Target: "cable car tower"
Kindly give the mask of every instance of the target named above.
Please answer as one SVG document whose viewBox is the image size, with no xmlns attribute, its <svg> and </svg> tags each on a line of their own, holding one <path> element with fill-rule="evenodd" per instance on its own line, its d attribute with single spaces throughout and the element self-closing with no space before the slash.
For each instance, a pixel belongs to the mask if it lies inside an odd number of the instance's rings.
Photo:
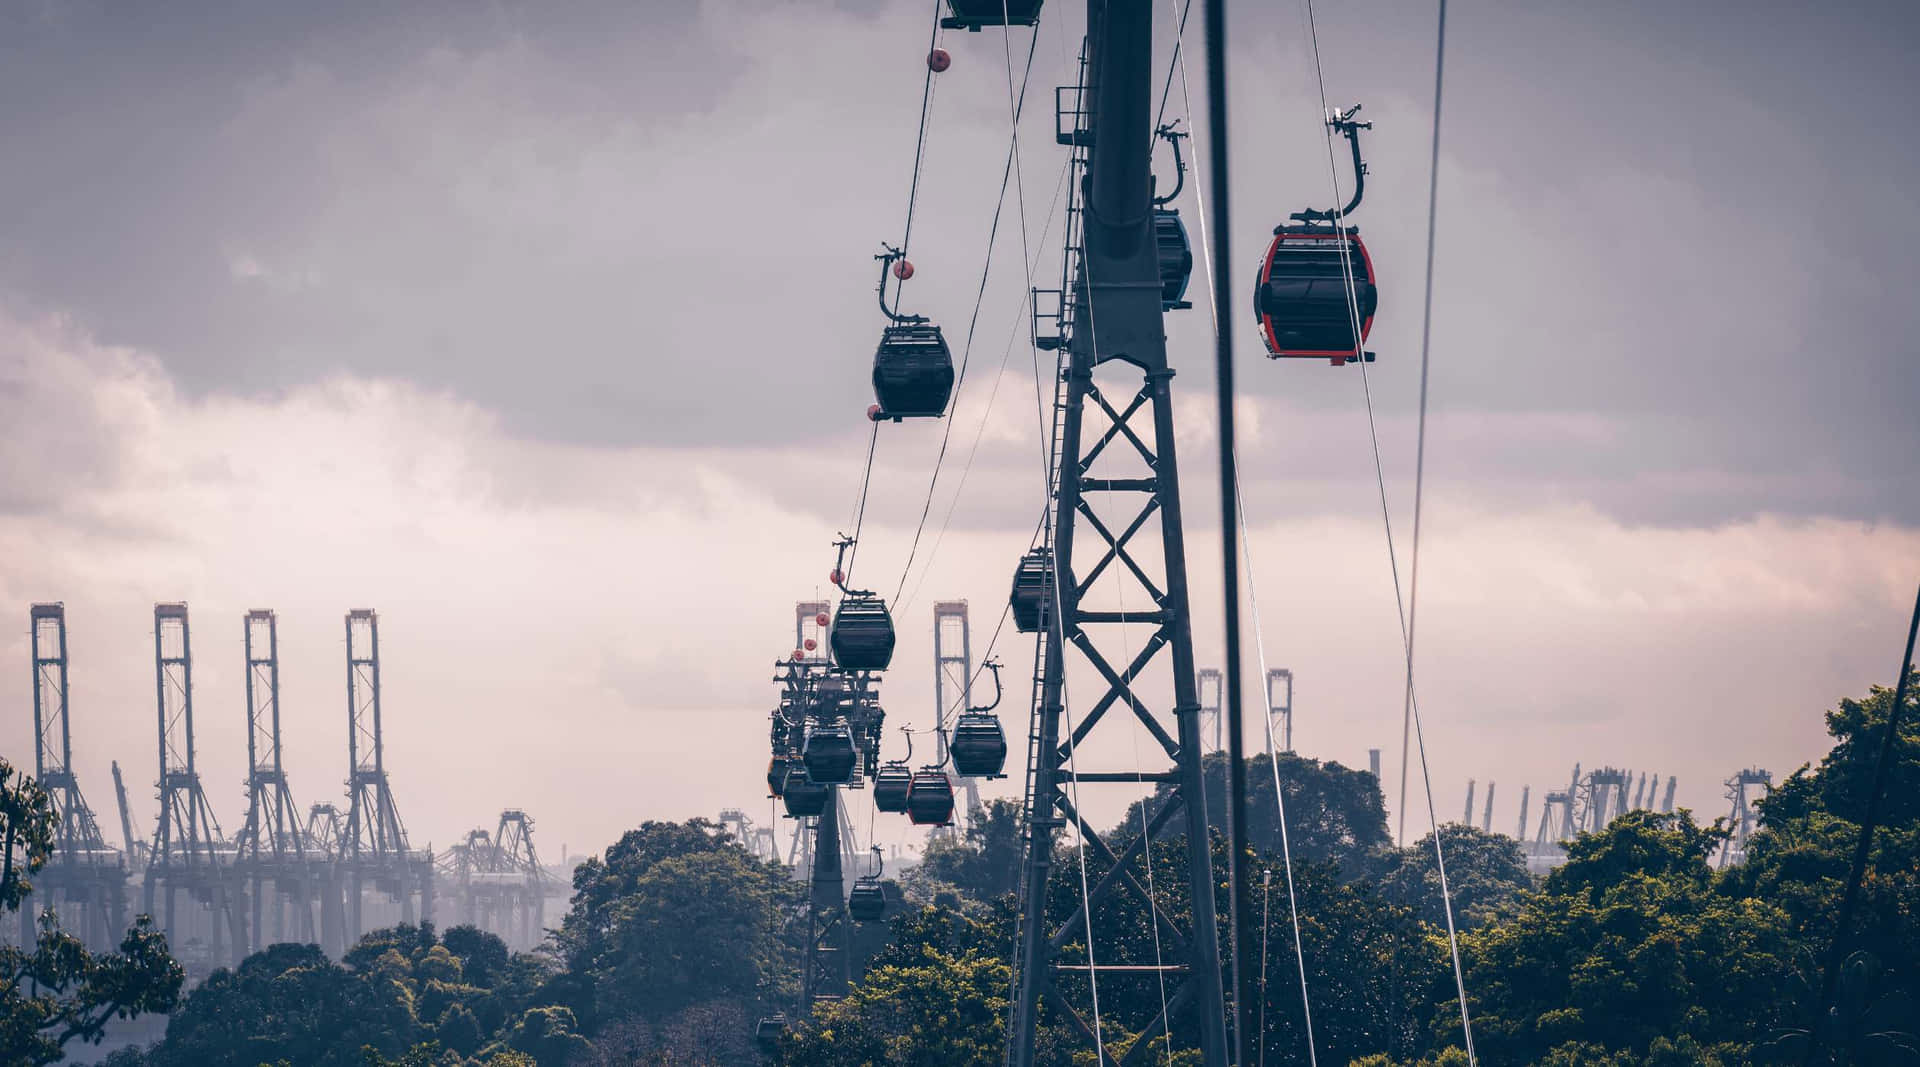
<svg viewBox="0 0 1920 1067">
<path fill-rule="evenodd" d="M 1090 0 L 1086 74 L 1066 138 L 1085 159 L 1085 200 L 1076 209 L 1079 241 L 1068 241 L 1073 272 L 1065 304 L 1063 377 L 1056 401 L 1051 528 L 1047 546 L 1054 610 L 1036 636 L 1041 670 L 1030 741 L 1025 812 L 1026 835 L 1007 1063 L 1031 1067 L 1041 1005 L 1090 1044 L 1099 1045 L 1090 1016 L 1072 1003 L 1059 978 L 1117 982 L 1166 981 L 1170 1008 L 1137 1039 L 1128 1062 L 1140 1062 L 1167 1019 L 1192 1020 L 1192 1040 L 1208 1064 L 1228 1063 L 1224 1001 L 1201 765 L 1202 753 L 1170 381 L 1150 170 L 1152 7 L 1146 0 Z M 1146 830 L 1116 856 L 1078 807 L 1079 795 L 1107 783 L 1160 784 L 1171 790 Z M 1114 872 L 1092 883 L 1085 905 L 1055 928 L 1046 913 L 1055 828 L 1073 825 L 1084 857 Z M 1191 925 L 1177 923 L 1154 902 L 1136 873 L 1146 842 L 1183 832 Z M 1124 892 L 1147 904 L 1159 928 L 1160 962 L 1112 959 L 1096 936 L 1110 900 Z M 1101 739 L 1131 726 L 1150 735 L 1167 762 L 1158 769 L 1100 766 Z M 1067 645 L 1100 684 L 1076 688 L 1068 708 Z M 1158 561 L 1132 544 L 1157 516 Z M 1151 694 L 1135 682 L 1165 660 L 1166 688 Z M 1117 659 L 1111 655 L 1127 623 L 1147 632 Z M 1116 603 L 1094 589 L 1116 575 L 1124 590 Z M 1099 1047 L 1100 1061 L 1122 1059 Z"/>
<path fill-rule="evenodd" d="M 245 926 L 230 892 L 228 863 L 233 859 L 205 795 L 195 765 L 190 628 L 186 603 L 157 603 L 154 608 L 154 627 L 159 769 L 159 816 L 149 856 L 142 910 L 155 915 L 156 897 L 164 887 L 163 929 L 171 945 L 183 945 L 190 940 L 176 910 L 178 893 L 183 890 L 208 910 L 208 938 L 214 965 L 228 962 L 224 939 L 231 932 L 234 954 L 245 952 Z"/>
<path fill-rule="evenodd" d="M 945 761 L 947 754 L 949 721 L 957 711 L 963 711 L 972 705 L 971 691 L 973 669 L 967 601 L 949 601 L 934 603 L 934 646 L 936 697 L 936 762 Z M 982 805 L 976 780 L 970 776 L 962 776 L 960 780 L 966 797 L 966 812 L 970 821 Z M 952 828 L 947 828 L 943 835 L 952 836 Z"/>
<path fill-rule="evenodd" d="M 248 721 L 248 806 L 246 820 L 236 838 L 236 870 L 250 886 L 250 952 L 287 940 L 289 933 L 301 942 L 315 942 L 313 906 L 324 866 L 306 851 L 299 810 L 292 797 L 282 763 L 276 616 L 271 610 L 250 610 L 243 619 Z M 289 911 L 293 920 L 290 931 L 287 922 Z"/>
<path fill-rule="evenodd" d="M 345 942 L 352 945 L 367 931 L 362 918 L 367 881 L 400 906 L 400 922 L 411 923 L 431 917 L 433 862 L 432 853 L 414 854 L 394 801 L 384 762 L 377 614 L 369 609 L 352 610 L 345 616 L 349 726 L 349 805 L 338 853 L 347 877 Z M 417 918 L 414 893 L 420 895 Z"/>
<path fill-rule="evenodd" d="M 53 853 L 36 879 L 36 892 L 21 904 L 21 946 L 34 945 L 39 906 L 43 901 L 67 918 L 67 928 L 94 950 L 111 950 L 125 926 L 127 868 L 120 851 L 108 845 L 72 771 L 66 624 L 63 603 L 45 603 L 30 606 L 30 640 L 33 670 L 35 745 L 35 777 L 47 793 L 56 819 Z"/>
</svg>

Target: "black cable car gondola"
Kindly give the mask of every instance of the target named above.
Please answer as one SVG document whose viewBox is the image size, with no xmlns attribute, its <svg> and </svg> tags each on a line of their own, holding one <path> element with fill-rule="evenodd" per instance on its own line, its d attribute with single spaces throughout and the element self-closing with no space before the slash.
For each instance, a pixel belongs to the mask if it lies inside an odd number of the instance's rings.
<svg viewBox="0 0 1920 1067">
<path fill-rule="evenodd" d="M 880 766 L 874 775 L 872 793 L 875 806 L 879 811 L 887 813 L 903 813 L 908 810 L 907 803 L 912 773 L 904 762 L 890 762 Z"/>
<path fill-rule="evenodd" d="M 1162 310 L 1183 310 L 1193 306 L 1183 298 L 1190 282 L 1193 265 L 1193 255 L 1189 236 L 1177 210 L 1160 208 L 1154 211 L 1154 231 L 1159 272 L 1162 283 Z"/>
<path fill-rule="evenodd" d="M 802 760 L 808 777 L 816 782 L 827 784 L 845 784 L 852 780 L 857 754 L 851 735 L 846 725 L 832 724 L 814 727 L 808 734 L 802 754 Z"/>
<path fill-rule="evenodd" d="M 876 866 L 874 872 L 858 877 L 851 890 L 847 904 L 849 914 L 855 921 L 863 923 L 877 921 L 883 917 L 886 906 L 886 894 L 880 878 L 884 871 L 884 861 L 880 847 L 872 846 Z"/>
<path fill-rule="evenodd" d="M 881 919 L 885 910 L 885 892 L 877 876 L 863 876 L 855 880 L 848 899 L 848 912 L 855 922 L 867 923 Z"/>
<path fill-rule="evenodd" d="M 883 245 L 881 278 L 878 291 L 881 310 L 889 319 L 876 350 L 872 378 L 877 406 L 870 414 L 873 419 L 937 418 L 945 414 L 956 378 L 950 351 L 939 327 L 921 315 L 903 315 L 886 303 L 886 288 L 889 272 L 902 281 L 912 276 L 912 267 L 896 249 Z"/>
<path fill-rule="evenodd" d="M 1000 703 L 1002 692 L 997 661 L 990 659 L 983 665 L 992 672 L 996 695 L 990 705 L 967 708 L 957 719 L 948 748 L 955 772 L 964 777 L 980 777 L 995 778 L 1002 776 L 1008 746 L 1001 724 L 991 711 Z"/>
<path fill-rule="evenodd" d="M 758 1020 L 755 1030 L 755 1042 L 765 1052 L 771 1054 L 776 1050 L 779 1038 L 788 1029 L 785 1014 L 777 1013 Z"/>
<path fill-rule="evenodd" d="M 1001 778 L 1008 747 L 1002 726 L 997 718 L 988 712 L 970 710 L 958 716 L 949 748 L 955 772 L 962 777 Z"/>
<path fill-rule="evenodd" d="M 1159 275 L 1162 282 L 1162 311 L 1189 309 L 1192 304 L 1184 299 L 1190 281 L 1194 260 L 1190 238 L 1177 210 L 1165 206 L 1177 198 L 1184 186 L 1185 167 L 1179 141 L 1187 135 L 1170 123 L 1156 129 L 1156 135 L 1166 140 L 1172 148 L 1176 169 L 1176 180 L 1173 188 L 1167 194 L 1154 196 L 1153 224 Z"/>
<path fill-rule="evenodd" d="M 1358 131 L 1371 125 L 1352 120 L 1359 105 L 1330 119 L 1329 125 L 1350 140 L 1355 176 L 1353 196 L 1345 207 L 1333 211 L 1308 210 L 1291 215 L 1294 224 L 1277 227 L 1259 271 L 1254 309 L 1265 347 L 1273 358 L 1327 358 L 1335 366 L 1357 359 L 1372 360 L 1372 354 L 1362 351 L 1377 309 L 1378 293 L 1373 264 L 1358 231 L 1343 222 L 1361 202 L 1366 171 L 1358 143 Z M 1349 273 L 1352 280 L 1351 300 L 1348 287 Z"/>
<path fill-rule="evenodd" d="M 857 671 L 884 670 L 890 662 L 895 643 L 894 627 L 884 599 L 866 591 L 849 591 L 835 612 L 830 635 L 830 643 L 836 664 L 844 670 Z"/>
<path fill-rule="evenodd" d="M 796 818 L 818 816 L 825 810 L 828 798 L 828 786 L 809 779 L 803 766 L 794 766 L 789 771 L 783 790 L 782 798 L 787 815 Z"/>
<path fill-rule="evenodd" d="M 786 754 L 775 754 L 770 761 L 767 777 L 770 797 L 777 798 L 781 797 L 784 791 L 787 774 L 794 761 Z"/>
<path fill-rule="evenodd" d="M 1043 547 L 1034 549 L 1023 555 L 1015 570 L 1010 597 L 1011 613 L 1019 632 L 1034 633 L 1050 623 L 1048 611 L 1053 599 L 1053 581 L 1049 550 Z"/>
<path fill-rule="evenodd" d="M 941 27 L 948 29 L 962 29 L 978 32 L 982 27 L 1011 25 L 1028 26 L 1036 24 L 1044 0 L 946 0 L 951 15 L 941 19 Z"/>
<path fill-rule="evenodd" d="M 952 783 L 945 771 L 935 767 L 923 767 L 912 774 L 907 800 L 909 820 L 915 825 L 930 826 L 951 825 L 955 805 Z"/>
</svg>

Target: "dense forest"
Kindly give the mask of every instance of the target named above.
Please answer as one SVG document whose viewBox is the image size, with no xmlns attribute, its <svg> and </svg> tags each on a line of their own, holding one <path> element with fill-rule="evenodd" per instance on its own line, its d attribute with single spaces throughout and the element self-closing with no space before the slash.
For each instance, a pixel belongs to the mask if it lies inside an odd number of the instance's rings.
<svg viewBox="0 0 1920 1067">
<path fill-rule="evenodd" d="M 754 1022 L 796 1003 L 804 887 L 706 821 L 643 824 L 574 872 L 571 908 L 538 952 L 512 955 L 498 938 L 469 927 L 402 926 L 370 934 L 337 962 L 313 946 L 277 945 L 183 993 L 180 970 L 150 926 L 136 925 L 117 954 L 94 957 L 47 922 L 35 951 L 5 950 L 0 1046 L 5 1064 L 54 1062 L 116 1015 L 170 1012 L 163 1040 L 110 1055 L 115 1067 L 267 1064 L 550 1067 L 638 1064 L 997 1064 L 1006 1024 L 1020 838 L 1017 808 L 997 801 L 959 840 L 936 843 L 900 882 L 901 902 L 856 940 L 860 977 L 846 997 L 793 1024 L 770 1048 L 755 1045 Z M 1319 1063 L 1369 1067 L 1465 1064 L 1457 988 L 1467 990 L 1478 1060 L 1493 1067 L 1667 1067 L 1806 1062 L 1827 957 L 1893 695 L 1879 688 L 1826 714 L 1832 750 L 1772 789 L 1743 863 L 1719 872 L 1710 861 L 1726 832 L 1687 813 L 1632 812 L 1568 844 L 1568 861 L 1541 880 L 1529 877 L 1515 841 L 1456 824 L 1442 830 L 1463 968 L 1456 986 L 1430 840 L 1395 849 L 1372 775 L 1309 759 L 1256 757 L 1248 769 L 1259 897 L 1237 943 L 1260 954 L 1259 1025 L 1267 1065 L 1307 1064 L 1305 991 Z M 1909 704 L 1819 1063 L 1918 1064 L 1920 1060 L 1920 697 Z M 45 852 L 45 795 L 4 768 L 7 861 L 0 904 L 12 911 Z M 1123 1048 L 1167 1009 L 1152 978 L 1113 978 L 1099 988 L 1102 1030 Z M 1125 897 L 1094 921 L 1100 962 L 1153 962 L 1155 924 Z M 1138 871 L 1176 922 L 1191 911 L 1169 847 Z M 1275 773 L 1286 795 L 1299 937 L 1297 955 L 1273 795 Z M 1093 1064 L 1059 1020 L 1042 1018 L 1045 1063 Z M 1169 1018 L 1174 1039 L 1147 1050 L 1155 1063 L 1198 1064 L 1178 1009 Z M 1062 919 L 1079 907 L 1079 878 L 1056 877 L 1049 906 Z M 1113 833 L 1117 845 L 1152 818 L 1149 797 Z M 1223 787 L 1225 764 L 1213 760 L 1210 791 Z M 1215 839 L 1216 870 L 1226 871 L 1224 844 Z"/>
</svg>

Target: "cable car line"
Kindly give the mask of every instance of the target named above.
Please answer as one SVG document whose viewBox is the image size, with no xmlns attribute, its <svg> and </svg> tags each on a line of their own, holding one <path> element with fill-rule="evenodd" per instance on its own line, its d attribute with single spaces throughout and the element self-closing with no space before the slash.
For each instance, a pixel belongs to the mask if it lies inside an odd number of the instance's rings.
<svg viewBox="0 0 1920 1067">
<path fill-rule="evenodd" d="M 1360 358 L 1360 368 L 1390 566 L 1406 662 L 1406 703 L 1420 760 L 1448 931 L 1448 941 L 1459 1003 L 1465 1049 L 1470 1065 L 1477 1065 L 1470 1014 L 1440 830 L 1432 794 L 1431 777 L 1413 677 L 1414 664 L 1411 625 L 1399 575 L 1366 360 Z M 1433 157 L 1437 162 L 1444 73 L 1446 0 L 1439 0 L 1437 22 L 1433 140 Z M 1361 342 L 1359 299 L 1347 245 L 1343 240 L 1340 248 L 1348 289 L 1349 312 L 1353 322 L 1356 356 Z M 1324 78 L 1312 0 L 1305 0 L 1316 77 L 1323 115 L 1327 113 Z M 1437 166 L 1430 170 L 1430 205 L 1427 283 L 1430 313 L 1432 262 L 1433 209 L 1437 206 Z M 1331 137 L 1327 140 L 1329 173 L 1336 203 L 1340 199 L 1338 175 Z M 1344 218 L 1337 213 L 1333 223 L 1336 232 L 1344 230 Z M 1420 452 L 1424 451 L 1424 418 L 1420 425 Z M 1423 341 L 1423 384 L 1425 379 L 1425 346 Z M 1401 814 L 1404 840 L 1404 793 Z M 1402 775 L 1406 773 L 1407 761 L 1403 756 Z"/>
<path fill-rule="evenodd" d="M 939 13 L 942 0 L 933 0 L 933 24 L 929 38 L 927 71 L 924 77 L 922 103 L 916 138 L 916 148 L 907 209 L 900 248 L 903 256 L 909 248 L 920 178 L 928 136 L 930 108 L 933 100 L 936 70 L 932 61 L 937 51 L 942 29 Z"/>
<path fill-rule="evenodd" d="M 1291 857 L 1289 825 L 1279 775 L 1270 715 L 1265 715 L 1265 735 L 1274 787 L 1291 926 L 1302 999 L 1304 1026 L 1310 1067 L 1317 1067 L 1317 1049 Z M 1253 565 L 1253 552 L 1242 485 L 1236 464 L 1233 490 L 1240 505 L 1237 510 L 1251 619 L 1254 629 L 1256 653 L 1263 678 L 1268 670 L 1263 624 L 1257 596 L 1257 580 Z M 1208 287 L 1208 307 L 1211 324 L 1217 339 L 1220 320 L 1205 198 L 1206 181 L 1196 172 L 1195 191 L 1202 231 L 1203 272 Z M 1183 110 L 1191 126 L 1191 99 L 1184 50 L 1176 43 L 1175 59 L 1180 75 Z M 1261 1014 L 1264 1018 L 1266 995 L 1267 921 L 1263 911 L 1260 993 Z M 1260 1022 L 1260 1060 L 1265 1061 L 1264 1021 Z M 1179 20 L 1182 31 L 1192 0 L 1188 0 Z M 1202 163 L 1196 152 L 1195 169 L 1199 171 Z"/>
<path fill-rule="evenodd" d="M 1010 65 L 1008 85 L 1013 129 L 999 193 L 990 225 L 986 250 L 958 373 L 954 385 L 954 398 L 943 429 L 940 447 L 931 473 L 923 507 L 893 599 L 898 604 L 924 530 L 949 445 L 953 423 L 952 414 L 958 410 L 959 392 L 963 389 L 986 287 L 989 281 L 994 249 L 1009 182 L 1015 176 L 1018 157 L 1018 119 L 1023 107 L 1038 39 L 1037 25 L 1032 34 L 1026 66 L 1017 102 L 1013 98 Z M 1022 222 L 1023 266 L 1026 258 L 1025 247 L 1024 196 L 1022 190 L 1018 194 Z"/>
</svg>

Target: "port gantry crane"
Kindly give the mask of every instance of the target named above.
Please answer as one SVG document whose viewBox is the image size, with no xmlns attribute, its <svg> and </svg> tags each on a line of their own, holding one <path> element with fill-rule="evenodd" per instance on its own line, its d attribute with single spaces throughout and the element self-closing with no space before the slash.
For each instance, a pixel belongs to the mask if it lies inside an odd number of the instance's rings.
<svg viewBox="0 0 1920 1067">
<path fill-rule="evenodd" d="M 236 837 L 235 871 L 248 890 L 250 905 L 249 952 L 292 938 L 304 943 L 316 943 L 315 908 L 329 883 L 326 858 L 309 850 L 299 811 L 289 787 L 282 758 L 277 617 L 269 610 L 252 610 L 243 618 L 248 737 L 248 804 L 246 817 Z"/>
<path fill-rule="evenodd" d="M 203 931 L 178 910 L 178 895 L 185 890 L 191 902 L 206 909 L 208 952 L 203 960 L 198 952 L 190 953 L 190 963 L 215 965 L 238 961 L 246 946 L 245 927 L 236 898 L 238 885 L 232 876 L 234 853 L 216 821 L 197 772 L 194 727 L 191 637 L 188 607 L 183 603 L 157 603 L 154 608 L 154 637 L 159 763 L 159 816 L 149 853 L 143 899 L 144 911 L 162 919 L 162 929 L 171 945 L 185 946 Z M 164 907 L 156 913 L 156 901 Z"/>
<path fill-rule="evenodd" d="M 53 850 L 46 865 L 35 878 L 35 890 L 20 906 L 20 945 L 31 946 L 37 935 L 35 923 L 42 904 L 55 909 L 92 950 L 105 951 L 115 946 L 126 923 L 128 858 L 107 843 L 72 768 L 72 742 L 69 715 L 68 644 L 64 606 L 60 603 L 43 603 L 30 606 L 30 645 L 32 654 L 35 740 L 35 776 L 48 795 L 55 817 Z"/>
<path fill-rule="evenodd" d="M 1162 317 L 1166 309 L 1150 168 L 1152 7 L 1146 0 L 1090 0 L 1082 82 L 1062 132 L 1085 176 L 1085 198 L 1074 207 L 1059 338 L 1041 338 L 1042 346 L 1059 352 L 1049 530 L 1038 557 L 1047 605 L 1036 631 L 1038 673 L 1026 772 L 1025 841 L 1007 1064 L 1031 1067 L 1042 1004 L 1090 1045 L 1100 1044 L 1088 1016 L 1066 994 L 1097 980 L 1166 981 L 1170 1010 L 1138 1038 L 1127 1058 L 1097 1048 L 1101 1061 L 1141 1062 L 1169 1019 L 1193 1019 L 1204 1063 L 1229 1062 L 1201 760 L 1202 754 L 1169 363 Z M 1147 829 L 1115 854 L 1078 806 L 1082 786 L 1159 783 L 1169 790 Z M 1159 962 L 1105 960 L 1066 945 L 1093 945 L 1108 902 L 1121 893 L 1139 898 L 1160 930 Z M 1193 913 L 1189 925 L 1170 918 L 1134 873 L 1145 847 L 1170 829 L 1184 830 L 1186 886 Z M 1046 911 L 1057 829 L 1074 826 L 1082 857 L 1109 872 L 1091 884 L 1083 906 L 1055 927 Z M 1131 726 L 1145 731 L 1167 762 L 1157 770 L 1098 767 L 1099 740 Z M 1072 693 L 1075 721 L 1067 729 L 1067 646 L 1100 682 Z M 1159 565 L 1151 573 L 1130 542 L 1158 516 Z M 1161 659 L 1171 659 L 1170 688 L 1151 696 L 1135 680 Z M 1113 571 L 1125 588 L 1118 603 L 1092 602 L 1095 583 Z M 1147 626 L 1147 636 L 1116 659 L 1114 640 L 1128 623 Z M 1093 552 L 1076 556 L 1082 534 L 1091 534 Z"/>
</svg>

